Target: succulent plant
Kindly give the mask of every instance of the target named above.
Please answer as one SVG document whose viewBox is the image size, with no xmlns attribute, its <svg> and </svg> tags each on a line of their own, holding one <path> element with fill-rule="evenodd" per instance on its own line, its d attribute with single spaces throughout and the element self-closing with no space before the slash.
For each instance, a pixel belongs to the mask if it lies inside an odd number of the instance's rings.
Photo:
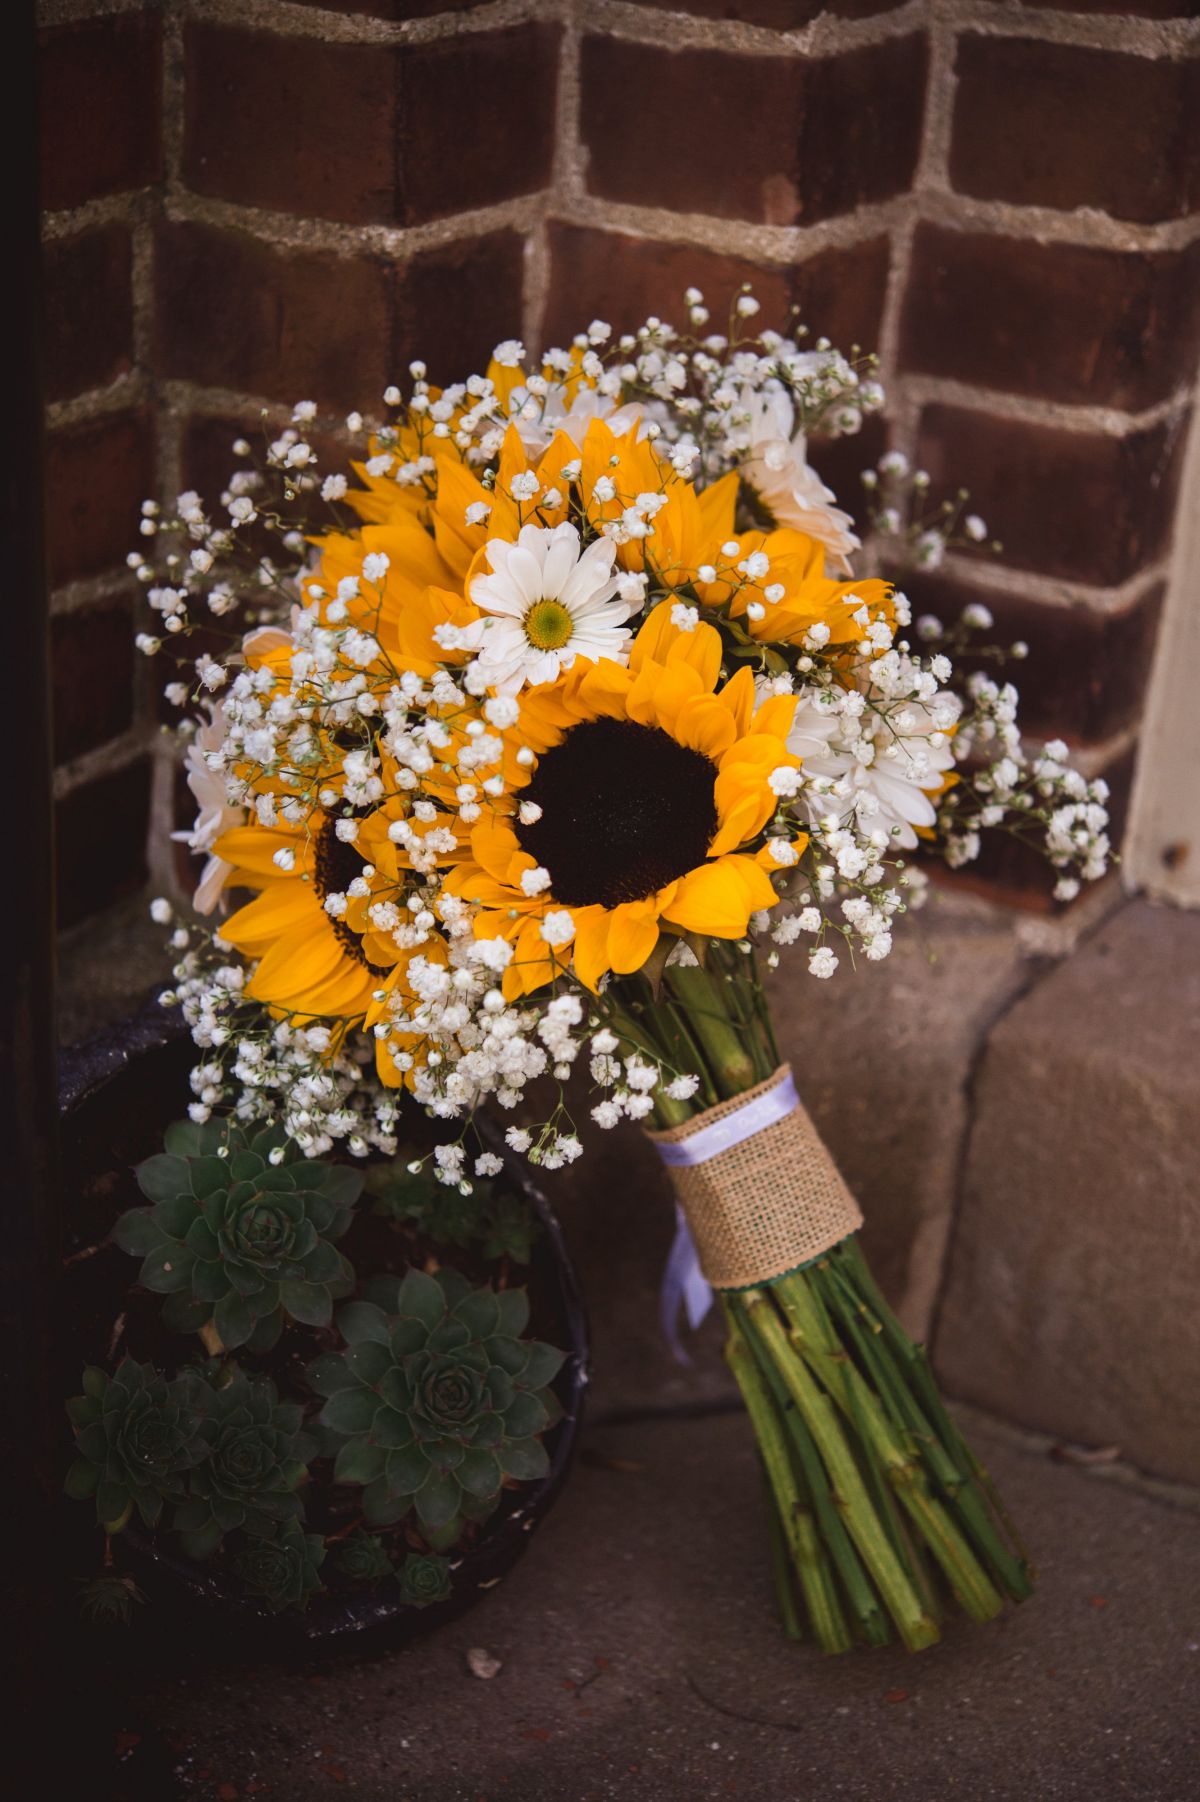
<svg viewBox="0 0 1200 1802">
<path fill-rule="evenodd" d="M 296 1518 L 280 1523 L 269 1537 L 246 1540 L 236 1553 L 234 1563 L 247 1591 L 261 1598 L 272 1612 L 279 1612 L 289 1607 L 304 1610 L 311 1594 L 322 1586 L 319 1571 L 325 1556 L 324 1542 L 319 1535 L 306 1534 Z"/>
<path fill-rule="evenodd" d="M 316 1359 L 307 1372 L 313 1387 L 327 1399 L 319 1419 L 343 1440 L 334 1469 L 335 1480 L 364 1484 L 364 1516 L 375 1526 L 395 1522 L 414 1508 L 422 1529 L 442 1547 L 453 1544 L 468 1518 L 478 1518 L 497 1497 L 506 1478 L 525 1480 L 543 1476 L 549 1464 L 539 1436 L 557 1417 L 557 1403 L 548 1388 L 565 1355 L 548 1345 L 521 1338 L 529 1316 L 524 1290 L 475 1289 L 459 1273 L 443 1269 L 436 1278 L 413 1269 L 403 1278 L 377 1278 L 368 1288 L 368 1298 L 340 1309 L 337 1324 L 350 1349 Z"/>
<path fill-rule="evenodd" d="M 380 1211 L 414 1226 L 437 1244 L 476 1248 L 491 1262 L 507 1256 L 517 1263 L 528 1264 L 540 1225 L 536 1213 L 524 1195 L 503 1183 L 474 1177 L 469 1193 L 463 1195 L 457 1187 L 439 1182 L 429 1169 L 410 1170 L 401 1159 L 387 1165 L 378 1165 L 367 1172 L 366 1185 Z"/>
<path fill-rule="evenodd" d="M 280 1525 L 303 1515 L 303 1506 L 296 1490 L 307 1474 L 307 1462 L 317 1450 L 314 1439 L 302 1430 L 303 1412 L 299 1403 L 279 1402 L 274 1384 L 265 1378 L 249 1378 L 238 1368 L 230 1375 L 219 1367 L 207 1372 L 193 1368 L 178 1378 L 201 1417 L 199 1431 L 208 1455 L 192 1470 L 187 1498 L 173 1515 L 188 1556 L 203 1560 L 216 1549 L 224 1534 L 240 1529 L 253 1536 L 267 1538 Z"/>
<path fill-rule="evenodd" d="M 97 1519 L 110 1534 L 123 1528 L 135 1507 L 147 1527 L 158 1523 L 166 1501 L 184 1497 L 188 1473 L 208 1456 L 209 1447 L 203 1436 L 199 1412 L 181 1380 L 169 1381 L 151 1366 L 126 1357 L 112 1376 L 96 1366 L 86 1368 L 83 1375 L 83 1393 L 66 1404 L 76 1435 L 76 1458 L 66 1475 L 65 1490 L 74 1500 L 95 1496 Z"/>
<path fill-rule="evenodd" d="M 103 1572 L 85 1583 L 80 1594 L 80 1617 L 90 1624 L 105 1626 L 116 1624 L 127 1625 L 132 1623 L 134 1606 L 144 1602 L 145 1598 L 132 1578 L 111 1572 Z"/>
<path fill-rule="evenodd" d="M 409 1553 L 399 1573 L 401 1599 L 412 1606 L 423 1607 L 447 1598 L 451 1592 L 450 1562 L 441 1556 Z"/>
<path fill-rule="evenodd" d="M 382 1542 L 377 1536 L 360 1531 L 356 1531 L 338 1544 L 333 1554 L 333 1563 L 341 1574 L 356 1582 L 372 1582 L 393 1575 L 394 1566 Z"/>
<path fill-rule="evenodd" d="M 345 1231 L 364 1179 L 358 1170 L 297 1157 L 277 1128 L 249 1136 L 221 1121 L 200 1127 L 183 1122 L 167 1131 L 165 1152 L 146 1160 L 136 1171 L 139 1186 L 153 1206 L 129 1210 L 116 1222 L 114 1237 L 120 1248 L 143 1259 L 139 1279 L 145 1286 L 168 1297 L 163 1316 L 173 1330 L 195 1331 L 211 1321 L 222 1346 L 267 1350 L 278 1336 L 283 1315 L 319 1327 L 331 1320 L 333 1301 L 351 1292 L 354 1272 L 333 1244 Z"/>
</svg>

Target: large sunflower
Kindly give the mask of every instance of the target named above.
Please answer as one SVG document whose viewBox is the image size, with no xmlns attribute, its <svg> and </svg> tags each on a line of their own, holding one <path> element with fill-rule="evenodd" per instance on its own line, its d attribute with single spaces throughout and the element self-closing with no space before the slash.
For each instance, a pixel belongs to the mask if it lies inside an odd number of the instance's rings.
<svg viewBox="0 0 1200 1802">
<path fill-rule="evenodd" d="M 643 967 L 663 930 L 723 938 L 742 937 L 753 913 L 777 901 L 768 872 L 777 866 L 767 847 L 753 848 L 778 804 L 772 774 L 799 764 L 785 743 L 795 702 L 780 696 L 755 709 L 754 678 L 744 669 L 717 690 L 721 658 L 720 634 L 706 624 L 680 631 L 671 621 L 672 603 L 655 608 L 635 641 L 628 668 L 607 660 L 577 666 L 554 688 L 532 691 L 523 702 L 518 734 L 541 750 L 530 769 L 513 762 L 507 813 L 494 814 L 473 828 L 469 859 L 448 875 L 446 888 L 480 905 L 474 928 L 477 939 L 505 939 L 513 951 L 502 984 L 509 999 L 537 990 L 570 966 L 593 992 L 607 971 L 624 974 Z"/>
<path fill-rule="evenodd" d="M 247 825 L 227 831 L 218 842 L 218 854 L 234 867 L 227 886 L 261 891 L 221 925 L 221 936 L 256 964 L 245 993 L 278 1012 L 305 1018 L 359 1021 L 365 1016 L 376 990 L 395 979 L 396 951 L 387 960 L 383 943 L 367 942 L 342 919 L 332 917 L 324 905 L 329 894 L 343 894 L 363 868 L 363 858 L 353 845 L 338 837 L 334 817 L 320 813 L 300 827 Z M 275 860 L 280 851 L 290 854 L 291 866 L 284 870 Z"/>
</svg>

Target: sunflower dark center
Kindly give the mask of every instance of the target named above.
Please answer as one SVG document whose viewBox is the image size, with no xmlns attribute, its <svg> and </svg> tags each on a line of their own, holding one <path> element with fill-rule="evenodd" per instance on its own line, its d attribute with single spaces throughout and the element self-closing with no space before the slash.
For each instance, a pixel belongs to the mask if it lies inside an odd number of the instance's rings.
<svg viewBox="0 0 1200 1802">
<path fill-rule="evenodd" d="M 568 906 L 599 904 L 609 907 L 645 898 L 704 861 L 718 822 L 714 797 L 715 765 L 703 754 L 680 744 L 662 729 L 606 718 L 580 723 L 540 758 L 536 771 L 519 798 L 542 809 L 534 823 L 515 825 L 520 846 L 550 872 L 552 899 Z"/>
<path fill-rule="evenodd" d="M 354 879 L 362 875 L 364 861 L 352 844 L 337 837 L 335 820 L 329 817 L 320 828 L 315 840 L 315 886 L 323 904 L 330 893 L 345 894 Z M 361 939 L 343 919 L 327 916 L 339 941 L 350 956 L 376 976 L 389 974 L 386 967 L 373 964 L 364 955 Z"/>
</svg>

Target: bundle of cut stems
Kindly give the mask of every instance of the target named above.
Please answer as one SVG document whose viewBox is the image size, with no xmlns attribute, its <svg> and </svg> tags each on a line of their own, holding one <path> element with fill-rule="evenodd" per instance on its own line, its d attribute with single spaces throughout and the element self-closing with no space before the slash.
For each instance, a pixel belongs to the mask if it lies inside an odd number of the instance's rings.
<svg viewBox="0 0 1200 1802">
<path fill-rule="evenodd" d="M 788 1636 L 803 1637 L 805 1617 L 814 1640 L 826 1653 L 886 1643 L 895 1635 L 913 1652 L 937 1642 L 948 1597 L 979 1622 L 1032 1593 L 1032 1568 L 987 1475 L 947 1412 L 922 1347 L 911 1340 L 883 1300 L 854 1234 L 811 1262 L 761 1286 L 722 1292 L 729 1360 L 756 1437 L 766 1481 L 773 1565 L 780 1609 Z M 705 963 L 667 967 L 656 993 L 644 978 L 624 979 L 610 995 L 626 1045 L 700 1077 L 699 1089 L 690 1103 L 658 1096 L 655 1124 L 667 1129 L 768 1079 L 781 1063 L 754 955 L 751 948 L 710 940 Z M 778 1173 L 784 1202 L 788 1172 Z"/>
</svg>

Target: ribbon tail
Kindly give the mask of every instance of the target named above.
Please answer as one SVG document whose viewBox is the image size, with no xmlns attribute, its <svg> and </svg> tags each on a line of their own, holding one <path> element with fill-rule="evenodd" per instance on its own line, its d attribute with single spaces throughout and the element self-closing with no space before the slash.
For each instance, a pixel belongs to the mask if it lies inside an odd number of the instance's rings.
<svg viewBox="0 0 1200 1802">
<path fill-rule="evenodd" d="M 664 1271 L 660 1292 L 660 1318 L 663 1332 L 677 1360 L 685 1364 L 692 1362 L 681 1342 L 678 1329 L 678 1317 L 682 1305 L 691 1329 L 696 1331 L 713 1305 L 713 1290 L 702 1273 L 697 1250 L 682 1209 L 676 1204 L 677 1228 Z"/>
</svg>

